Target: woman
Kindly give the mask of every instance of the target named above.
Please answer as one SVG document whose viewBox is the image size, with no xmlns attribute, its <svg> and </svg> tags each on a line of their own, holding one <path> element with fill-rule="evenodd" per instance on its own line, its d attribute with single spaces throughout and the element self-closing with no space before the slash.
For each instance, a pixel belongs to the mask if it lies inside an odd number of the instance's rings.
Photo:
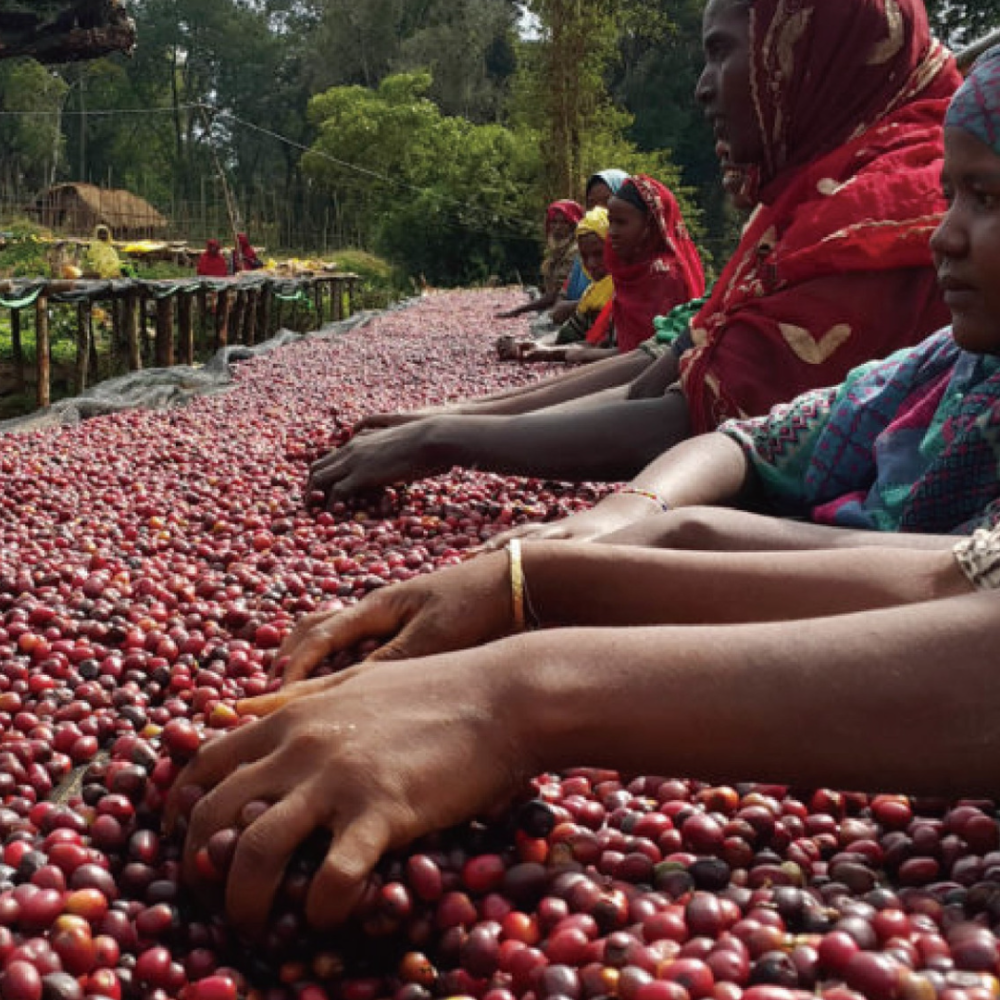
<svg viewBox="0 0 1000 1000">
<path fill-rule="evenodd" d="M 627 180 L 629 175 L 626 171 L 613 168 L 594 173 L 588 180 L 585 189 L 585 199 L 588 210 L 598 207 L 607 208 L 611 198 L 618 193 L 623 183 Z"/>
<path fill-rule="evenodd" d="M 585 213 L 583 209 L 576 201 L 565 199 L 551 203 L 547 209 L 545 222 L 546 250 L 542 265 L 542 294 L 521 306 L 499 313 L 499 317 L 510 318 L 530 312 L 542 312 L 555 304 L 572 271 L 576 258 L 575 229 Z"/>
<path fill-rule="evenodd" d="M 614 280 L 615 292 L 612 304 L 612 320 L 618 353 L 628 353 L 649 337 L 655 315 L 668 312 L 678 304 L 700 296 L 704 290 L 704 275 L 698 251 L 687 232 L 676 199 L 663 184 L 645 175 L 638 175 L 625 182 L 609 204 L 609 237 L 605 245 L 606 265 Z"/>
<path fill-rule="evenodd" d="M 214 238 L 206 241 L 206 249 L 199 257 L 196 273 L 200 276 L 220 278 L 229 276 L 229 264 L 222 252 L 220 242 Z"/>
<path fill-rule="evenodd" d="M 724 554 L 660 552 L 631 546 L 528 543 L 378 591 L 339 614 L 310 616 L 285 645 L 291 676 L 302 676 L 327 653 L 375 636 L 386 641 L 375 663 L 248 702 L 242 711 L 268 716 L 207 744 L 176 784 L 172 812 L 185 785 L 207 790 L 191 813 L 184 870 L 196 882 L 196 857 L 214 832 L 231 825 L 247 802 L 262 799 L 273 804 L 238 848 L 227 881 L 227 910 L 243 927 L 255 931 L 265 924 L 275 888 L 294 849 L 318 827 L 333 832 L 332 846 L 309 890 L 307 916 L 320 925 L 348 917 L 382 852 L 485 811 L 514 793 L 534 774 L 590 763 L 634 773 L 695 774 L 704 780 L 764 779 L 799 785 L 994 796 L 1000 785 L 1000 693 L 995 682 L 995 650 L 999 641 L 1000 529 L 978 532 L 945 552 L 889 547 L 873 551 Z M 935 252 L 954 314 L 954 337 L 966 351 L 1000 355 L 1000 49 L 974 75 L 949 119 L 945 180 L 953 204 L 935 239 Z M 521 635 L 534 612 L 538 624 L 561 626 Z"/>
<path fill-rule="evenodd" d="M 651 177 L 639 175 L 625 181 L 608 206 L 608 235 L 604 245 L 605 265 L 612 279 L 614 292 L 611 303 L 609 336 L 613 337 L 617 352 L 626 353 L 648 337 L 655 316 L 668 312 L 676 305 L 701 295 L 704 290 L 704 276 L 698 252 L 687 232 L 676 200 L 668 188 Z"/>
<path fill-rule="evenodd" d="M 582 341 L 598 344 L 609 338 L 611 305 L 614 289 L 613 280 L 605 265 L 605 245 L 610 229 L 607 208 L 598 207 L 588 211 L 577 227 L 576 234 L 578 257 L 589 284 L 573 313 L 551 337 L 552 346 L 534 339 L 516 340 L 512 337 L 500 337 L 496 343 L 501 360 L 540 361 L 566 360 L 566 352 L 575 344 Z"/>
<path fill-rule="evenodd" d="M 263 268 L 264 266 L 255 249 L 250 242 L 246 233 L 238 233 L 236 246 L 233 259 L 235 272 L 254 270 Z"/>
<path fill-rule="evenodd" d="M 743 197 L 762 199 L 737 250 L 678 352 L 671 349 L 652 367 L 645 351 L 614 359 L 589 370 L 467 407 L 468 417 L 450 413 L 357 439 L 315 468 L 314 483 L 337 499 L 356 491 L 472 460 L 482 469 L 575 480 L 628 478 L 692 432 L 710 429 L 725 417 L 759 413 L 810 388 L 838 382 L 858 364 L 924 338 L 948 320 L 935 283 L 926 241 L 944 206 L 937 185 L 941 156 L 941 124 L 948 99 L 961 80 L 951 57 L 930 36 L 926 14 L 919 0 L 797 1 L 798 16 L 789 19 L 787 0 L 709 0 L 702 30 L 706 64 L 696 94 L 715 128 L 724 167 Z M 629 399 L 587 396 L 639 373 L 650 380 Z"/>
<path fill-rule="evenodd" d="M 107 225 L 101 224 L 94 229 L 94 236 L 85 254 L 83 269 L 85 278 L 110 279 L 122 277 L 122 264 L 119 256 L 113 244 L 111 230 Z"/>
</svg>

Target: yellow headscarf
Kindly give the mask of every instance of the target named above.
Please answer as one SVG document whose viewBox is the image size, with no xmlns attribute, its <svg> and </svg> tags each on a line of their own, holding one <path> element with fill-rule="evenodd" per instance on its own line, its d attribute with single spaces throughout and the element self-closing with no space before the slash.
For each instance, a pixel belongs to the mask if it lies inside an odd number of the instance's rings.
<svg viewBox="0 0 1000 1000">
<path fill-rule="evenodd" d="M 90 244 L 84 258 L 84 273 L 89 277 L 97 277 L 103 279 L 109 279 L 121 276 L 121 261 L 111 241 L 111 233 L 108 227 L 104 225 L 98 225 L 94 232 L 94 238 Z"/>
<path fill-rule="evenodd" d="M 604 278 L 590 284 L 578 303 L 577 311 L 583 313 L 600 312 L 613 297 L 613 279 L 608 273 Z M 588 212 L 577 226 L 576 234 L 577 238 L 583 235 L 597 235 L 603 242 L 607 239 L 609 231 L 609 222 L 607 208 L 597 207 Z"/>
</svg>

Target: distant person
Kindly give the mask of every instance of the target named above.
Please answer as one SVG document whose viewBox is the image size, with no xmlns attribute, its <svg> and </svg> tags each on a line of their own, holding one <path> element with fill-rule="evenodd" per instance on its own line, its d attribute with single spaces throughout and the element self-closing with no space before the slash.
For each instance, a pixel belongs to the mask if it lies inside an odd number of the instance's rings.
<svg viewBox="0 0 1000 1000">
<path fill-rule="evenodd" d="M 83 263 L 83 277 L 94 279 L 111 279 L 121 277 L 123 272 L 122 262 L 113 244 L 111 230 L 107 225 L 99 224 L 94 231 L 94 236 L 84 256 Z"/>
<path fill-rule="evenodd" d="M 209 239 L 206 243 L 206 249 L 199 257 L 197 265 L 197 275 L 207 277 L 223 278 L 230 276 L 230 265 L 222 251 L 220 242 L 216 239 Z"/>
<path fill-rule="evenodd" d="M 238 233 L 236 246 L 233 257 L 233 267 L 235 272 L 247 271 L 261 269 L 264 265 L 245 233 Z"/>
<path fill-rule="evenodd" d="M 579 224 L 576 233 L 579 261 L 590 283 L 570 317 L 549 337 L 539 339 L 527 338 L 519 340 L 507 335 L 497 339 L 498 354 L 502 360 L 541 361 L 574 360 L 566 356 L 568 351 L 580 351 L 582 342 L 592 345 L 600 345 L 607 339 L 610 329 L 610 317 L 613 293 L 613 280 L 605 265 L 605 245 L 609 230 L 608 210 L 604 207 L 590 209 Z"/>
<path fill-rule="evenodd" d="M 622 185 L 628 178 L 628 173 L 623 170 L 612 168 L 595 173 L 587 181 L 585 196 L 587 211 L 599 207 L 607 208 L 612 196 L 618 193 Z"/>
<path fill-rule="evenodd" d="M 565 199 L 551 203 L 547 209 L 545 225 L 546 247 L 542 265 L 543 286 L 541 295 L 521 305 L 498 314 L 500 318 L 511 318 L 531 312 L 544 312 L 556 304 L 569 279 L 577 257 L 575 234 L 577 226 L 584 216 L 584 209 L 575 201 Z"/>
</svg>

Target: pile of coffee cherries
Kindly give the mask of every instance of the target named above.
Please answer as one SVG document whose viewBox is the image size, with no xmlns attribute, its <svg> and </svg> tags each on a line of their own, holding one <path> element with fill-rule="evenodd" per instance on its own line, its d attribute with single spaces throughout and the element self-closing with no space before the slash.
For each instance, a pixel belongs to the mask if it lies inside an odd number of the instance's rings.
<svg viewBox="0 0 1000 1000">
<path fill-rule="evenodd" d="M 598 489 L 457 472 L 328 510 L 306 503 L 307 466 L 367 412 L 435 403 L 532 381 L 547 370 L 495 362 L 492 340 L 521 326 L 492 319 L 516 295 L 494 290 L 433 295 L 348 334 L 305 341 L 241 365 L 234 390 L 175 411 L 122 413 L 75 427 L 4 438 L 0 454 L 0 944 L 0 1000 L 421 1000 L 467 996 L 485 1000 L 792 1000 L 818 994 L 830 1000 L 999 1000 L 1000 828 L 992 801 L 947 802 L 753 785 L 713 786 L 673 777 L 634 777 L 590 769 L 540 776 L 503 818 L 443 832 L 382 860 L 349 924 L 336 934 L 314 935 L 303 921 L 303 898 L 326 845 L 320 836 L 304 846 L 288 870 L 264 941 L 241 941 L 221 915 L 219 896 L 240 828 L 217 833 L 199 859 L 200 887 L 180 885 L 180 839 L 162 832 L 163 802 L 182 765 L 205 737 L 239 724 L 234 701 L 265 691 L 277 647 L 302 613 L 353 603 L 372 590 L 455 561 L 471 547 L 521 520 L 559 517 L 592 504 Z M 252 803 L 239 823 L 248 825 L 268 803 Z"/>
</svg>

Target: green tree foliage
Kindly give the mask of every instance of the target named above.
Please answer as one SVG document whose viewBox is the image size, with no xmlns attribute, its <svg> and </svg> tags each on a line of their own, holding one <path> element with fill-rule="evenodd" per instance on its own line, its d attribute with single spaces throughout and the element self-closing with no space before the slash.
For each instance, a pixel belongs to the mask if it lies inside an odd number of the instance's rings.
<svg viewBox="0 0 1000 1000">
<path fill-rule="evenodd" d="M 932 25 L 938 37 L 957 50 L 979 39 L 1000 28 L 1000 0 L 975 0 L 975 2 L 955 2 L 955 0 L 927 0 L 926 5 Z"/>
<path fill-rule="evenodd" d="M 541 211 L 535 181 L 538 174 L 537 135 L 517 134 L 499 125 L 477 125 L 456 116 L 446 116 L 427 96 L 433 82 L 428 72 L 388 76 L 375 91 L 359 86 L 333 88 L 310 101 L 310 116 L 320 132 L 312 150 L 302 159 L 306 173 L 329 191 L 362 243 L 369 242 L 411 271 L 436 284 L 455 284 L 535 268 Z"/>
<path fill-rule="evenodd" d="M 62 161 L 65 144 L 61 126 L 61 113 L 67 89 L 66 84 L 50 70 L 30 59 L 0 63 L 0 110 L 15 113 L 0 117 L 0 143 L 4 153 L 0 160 L 0 172 L 5 188 L 17 197 L 23 197 L 29 192 L 50 182 L 57 175 Z"/>
</svg>

